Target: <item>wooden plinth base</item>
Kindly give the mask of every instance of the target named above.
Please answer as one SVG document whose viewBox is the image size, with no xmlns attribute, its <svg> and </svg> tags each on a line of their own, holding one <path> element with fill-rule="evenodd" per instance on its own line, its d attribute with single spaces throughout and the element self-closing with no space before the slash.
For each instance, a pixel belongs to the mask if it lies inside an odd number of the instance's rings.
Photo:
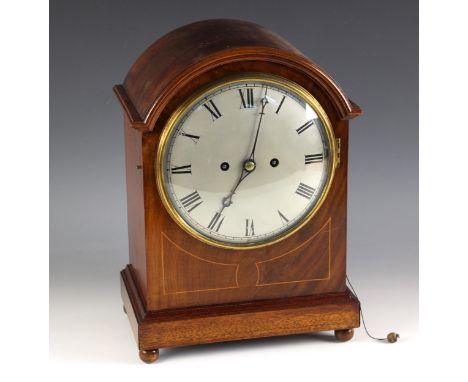
<svg viewBox="0 0 468 382">
<path fill-rule="evenodd" d="M 146 312 L 129 267 L 121 271 L 121 291 L 124 307 L 135 335 L 142 360 L 149 363 L 154 362 L 159 356 L 158 348 L 173 347 L 256 338 L 322 331 L 335 330 L 336 339 L 343 341 L 352 339 L 353 329 L 360 326 L 359 307 L 359 300 L 348 290 L 342 293 L 249 302 L 166 310 L 157 312 Z"/>
</svg>

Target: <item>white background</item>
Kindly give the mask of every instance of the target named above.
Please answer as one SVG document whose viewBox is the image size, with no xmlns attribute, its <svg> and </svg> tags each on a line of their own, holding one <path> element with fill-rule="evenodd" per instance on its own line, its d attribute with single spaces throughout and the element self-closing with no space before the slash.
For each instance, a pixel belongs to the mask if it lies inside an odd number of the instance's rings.
<svg viewBox="0 0 468 382">
<path fill-rule="evenodd" d="M 466 374 L 466 247 L 466 153 L 465 90 L 468 84 L 465 73 L 468 63 L 466 57 L 466 7 L 462 1 L 425 1 L 421 10 L 420 119 L 420 187 L 420 239 L 420 334 L 391 327 L 391 317 L 387 318 L 379 332 L 390 330 L 402 331 L 402 341 L 393 345 L 371 342 L 359 332 L 353 341 L 338 345 L 323 338 L 319 341 L 301 337 L 246 342 L 236 345 L 213 345 L 168 352 L 158 363 L 149 366 L 138 363 L 125 317 L 102 330 L 109 331 L 108 338 L 128 345 L 126 355 L 119 352 L 121 362 L 96 362 L 96 358 L 75 360 L 51 359 L 48 363 L 48 266 L 47 262 L 48 242 L 48 136 L 48 60 L 47 9 L 44 2 L 30 1 L 27 5 L 22 2 L 1 3 L 0 16 L 1 39 L 3 55 L 1 63 L 3 76 L 1 98 L 3 118 L 0 148 L 2 179 L 1 205 L 3 270 L 2 275 L 2 320 L 1 375 L 3 380 L 36 379 L 48 375 L 48 380 L 137 380 L 141 378 L 164 380 L 281 380 L 307 380 L 352 378 L 358 380 L 388 380 L 418 378 L 461 380 Z M 85 343 L 76 343 L 76 347 L 93 354 L 113 350 L 111 342 L 96 348 Z M 101 304 L 91 301 L 79 301 L 75 303 L 102 307 L 95 314 L 106 314 L 111 302 Z M 443 132 L 439 120 L 432 118 L 437 112 L 444 116 Z M 382 301 L 396 309 L 401 301 Z M 446 160 L 440 160 L 441 152 L 448 155 Z M 34 117 L 34 125 L 24 123 Z M 367 320 L 370 327 L 373 319 L 369 314 Z M 442 151 L 441 136 L 445 139 Z"/>
</svg>

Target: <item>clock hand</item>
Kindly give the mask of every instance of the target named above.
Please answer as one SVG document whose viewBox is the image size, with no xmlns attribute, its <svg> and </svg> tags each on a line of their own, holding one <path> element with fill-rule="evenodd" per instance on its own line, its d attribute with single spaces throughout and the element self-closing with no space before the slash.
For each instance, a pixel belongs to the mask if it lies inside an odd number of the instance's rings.
<svg viewBox="0 0 468 382">
<path fill-rule="evenodd" d="M 217 211 L 220 215 L 224 208 L 229 207 L 232 203 L 232 197 L 240 184 L 251 172 L 253 172 L 256 166 L 255 164 L 254 157 L 257 142 L 264 112 L 265 107 L 268 102 L 266 97 L 268 89 L 265 89 L 265 96 L 260 100 L 261 104 L 261 108 L 260 117 L 252 150 L 251 154 L 247 160 L 243 164 L 241 174 L 237 183 L 234 187 L 230 194 L 222 199 L 223 206 L 220 211 Z"/>
<path fill-rule="evenodd" d="M 247 171 L 243 166 L 241 174 L 237 183 L 229 195 L 224 198 L 223 198 L 222 202 L 224 207 L 227 207 L 231 205 L 232 203 L 232 197 L 235 193 L 236 190 L 240 184 L 251 172 L 252 171 Z"/>
<path fill-rule="evenodd" d="M 238 187 L 244 179 L 254 171 L 255 167 L 255 163 L 253 160 L 249 159 L 243 163 L 241 174 L 236 184 L 228 196 L 224 197 L 222 200 L 223 208 L 219 211 L 218 212 L 219 214 L 223 211 L 225 207 L 229 207 L 232 203 L 232 197 L 235 193 Z"/>
<path fill-rule="evenodd" d="M 265 107 L 268 102 L 267 98 L 266 97 L 268 88 L 265 91 L 265 96 L 260 100 L 261 104 L 261 109 L 259 122 L 258 124 L 255 138 L 251 154 L 249 158 L 253 161 L 254 161 L 254 156 L 257 142 L 264 112 Z"/>
</svg>

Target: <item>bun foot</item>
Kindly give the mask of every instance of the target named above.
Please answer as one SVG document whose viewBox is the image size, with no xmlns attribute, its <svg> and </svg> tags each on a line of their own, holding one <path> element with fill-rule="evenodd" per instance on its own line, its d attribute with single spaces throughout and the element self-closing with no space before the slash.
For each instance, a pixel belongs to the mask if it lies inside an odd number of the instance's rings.
<svg viewBox="0 0 468 382">
<path fill-rule="evenodd" d="M 144 362 L 149 364 L 155 362 L 159 357 L 159 349 L 154 349 L 152 350 L 140 350 L 139 353 L 140 359 Z"/>
<path fill-rule="evenodd" d="M 335 332 L 334 333 L 337 340 L 343 342 L 348 341 L 352 338 L 354 334 L 354 330 L 352 329 L 344 329 L 342 330 L 335 330 Z"/>
</svg>

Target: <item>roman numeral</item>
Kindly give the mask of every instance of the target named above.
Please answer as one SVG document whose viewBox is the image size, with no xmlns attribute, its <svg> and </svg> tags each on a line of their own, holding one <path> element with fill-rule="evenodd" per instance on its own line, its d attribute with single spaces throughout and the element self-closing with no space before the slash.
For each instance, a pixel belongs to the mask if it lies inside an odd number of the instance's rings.
<svg viewBox="0 0 468 382">
<path fill-rule="evenodd" d="M 315 121 L 311 120 L 307 122 L 296 130 L 297 133 L 300 134 L 302 133 L 307 129 L 315 123 L 313 122 Z"/>
<path fill-rule="evenodd" d="M 182 166 L 174 167 L 171 168 L 171 173 L 174 174 L 191 174 L 191 163 L 190 165 L 186 165 Z"/>
<path fill-rule="evenodd" d="M 220 227 L 224 220 L 224 216 L 221 220 L 218 219 L 220 219 L 222 215 L 218 212 L 216 212 L 214 216 L 210 222 L 208 226 L 209 229 L 212 230 L 214 229 L 217 233 L 219 231 Z"/>
<path fill-rule="evenodd" d="M 305 155 L 305 164 L 315 163 L 322 162 L 323 160 L 323 153 L 319 153 L 321 154 L 315 154 Z"/>
<path fill-rule="evenodd" d="M 245 232 L 245 236 L 253 236 L 255 235 L 254 228 L 254 224 L 253 220 L 247 219 L 246 218 Z"/>
<path fill-rule="evenodd" d="M 297 189 L 296 192 L 298 195 L 302 196 L 307 199 L 311 199 L 315 191 L 315 189 L 305 184 L 301 183 L 300 184 Z"/>
<path fill-rule="evenodd" d="M 284 95 L 275 113 L 278 114 L 282 106 L 285 99 L 285 97 Z"/>
<path fill-rule="evenodd" d="M 214 103 L 213 100 L 211 100 L 203 105 L 210 113 L 213 123 L 215 121 L 222 116 L 222 115 Z"/>
<path fill-rule="evenodd" d="M 277 211 L 283 224 L 287 224 L 289 222 L 289 218 L 288 220 L 278 209 Z"/>
<path fill-rule="evenodd" d="M 182 202 L 183 207 L 187 209 L 189 207 L 188 211 L 189 213 L 192 211 L 201 204 L 204 202 L 199 200 L 201 200 L 201 198 L 197 191 L 193 191 L 195 192 L 191 193 L 184 197 L 180 199 L 181 204 Z M 201 201 L 199 203 L 195 203 L 199 201 Z"/>
<path fill-rule="evenodd" d="M 253 88 L 248 88 L 246 89 L 238 89 L 241 99 L 241 104 L 240 108 L 252 108 L 254 107 L 253 94 Z"/>
<path fill-rule="evenodd" d="M 197 143 L 200 138 L 200 136 L 198 136 L 186 133 L 182 131 L 180 134 L 181 135 L 189 138 L 196 143 Z"/>
</svg>

